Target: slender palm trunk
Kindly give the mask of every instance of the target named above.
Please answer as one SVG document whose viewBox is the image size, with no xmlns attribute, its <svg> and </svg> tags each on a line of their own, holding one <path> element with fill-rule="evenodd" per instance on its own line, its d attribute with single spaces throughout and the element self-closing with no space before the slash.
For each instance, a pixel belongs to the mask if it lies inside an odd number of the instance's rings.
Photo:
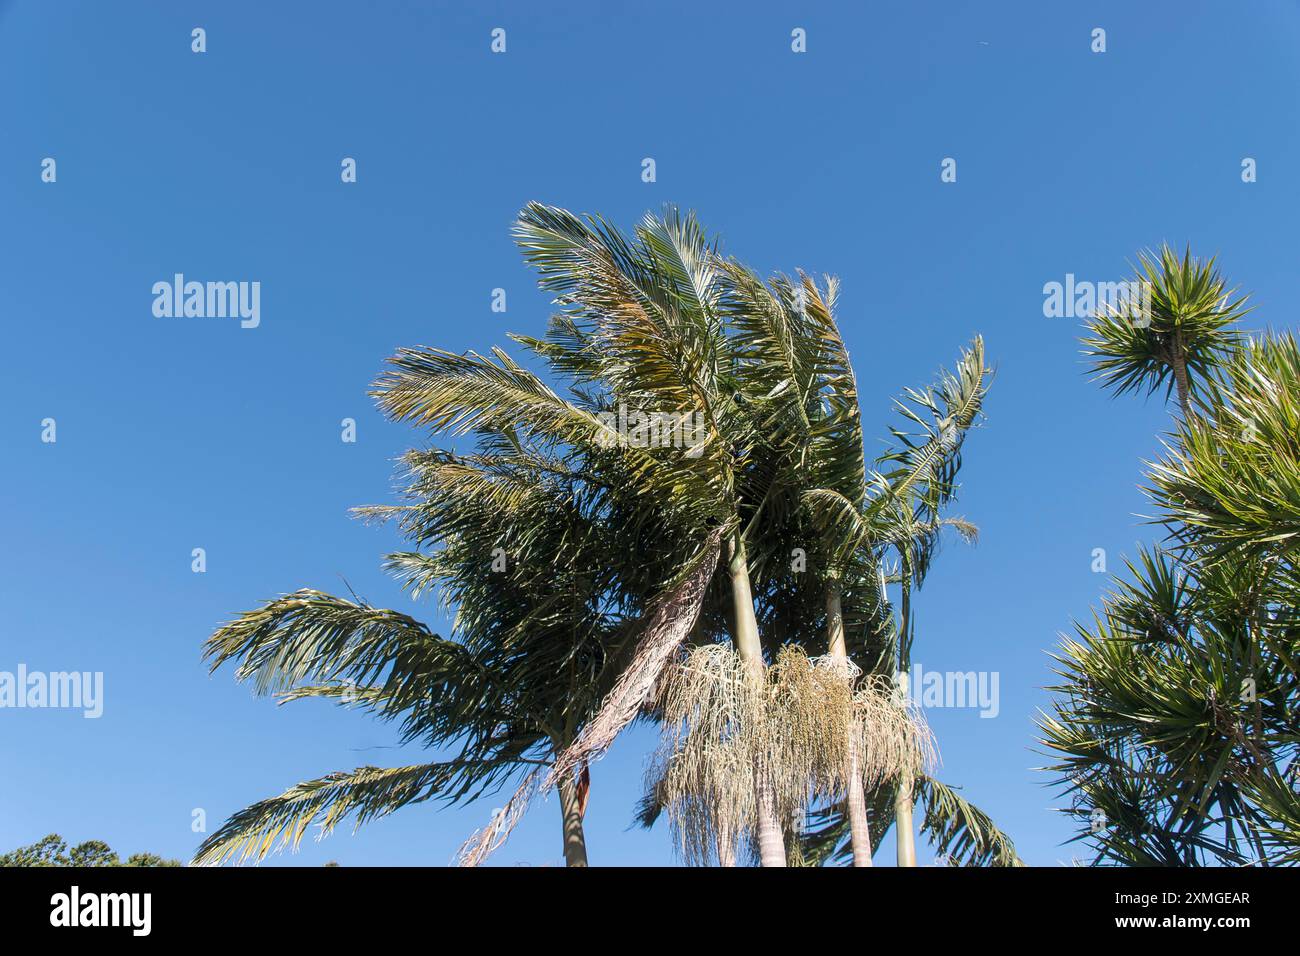
<svg viewBox="0 0 1300 956">
<path fill-rule="evenodd" d="M 901 867 L 916 867 L 916 860 L 913 820 L 913 803 L 914 799 L 913 780 L 911 774 L 904 774 L 901 778 L 895 800 L 895 810 L 897 853 L 897 865 Z"/>
<path fill-rule="evenodd" d="M 851 737 L 849 745 L 849 761 L 845 810 L 849 818 L 851 843 L 855 867 L 869 867 L 873 865 L 872 859 L 871 842 L 864 790 L 855 739 Z M 838 661 L 848 661 L 847 649 L 842 617 L 841 592 L 837 582 L 831 582 L 826 589 L 826 602 L 829 654 L 832 659 Z"/>
<path fill-rule="evenodd" d="M 897 863 L 898 867 L 916 867 L 915 841 L 913 819 L 914 783 L 912 775 L 905 771 L 900 777 L 895 799 L 895 820 Z M 910 692 L 910 652 L 913 627 L 910 598 L 912 569 L 908 555 L 905 551 L 900 551 L 901 591 L 899 645 L 897 651 L 900 670 L 901 689 L 906 704 L 906 697 Z"/>
<path fill-rule="evenodd" d="M 587 867 L 588 863 L 583 826 L 583 806 L 578 794 L 577 782 L 570 776 L 560 782 L 558 786 L 563 822 L 563 847 L 566 867 Z"/>
<path fill-rule="evenodd" d="M 735 623 L 735 642 L 738 655 L 750 667 L 752 680 L 764 681 L 764 665 L 747 564 L 747 557 L 743 542 L 737 534 L 733 547 L 729 566 Z M 755 766 L 755 794 L 757 813 L 756 836 L 761 866 L 784 867 L 786 863 L 783 830 L 777 813 L 771 784 L 763 767 Z"/>
</svg>

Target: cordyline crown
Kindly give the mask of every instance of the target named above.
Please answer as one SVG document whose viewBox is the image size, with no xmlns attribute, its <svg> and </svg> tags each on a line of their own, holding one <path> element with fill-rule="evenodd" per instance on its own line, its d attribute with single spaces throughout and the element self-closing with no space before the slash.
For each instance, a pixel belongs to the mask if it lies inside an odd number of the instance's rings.
<svg viewBox="0 0 1300 956">
<path fill-rule="evenodd" d="M 1248 310 L 1213 264 L 1166 248 L 1140 256 L 1139 276 L 1154 287 L 1151 323 L 1137 326 L 1105 314 L 1092 323 L 1084 346 L 1102 383 L 1118 392 L 1144 390 L 1176 394 L 1178 414 L 1158 460 L 1146 465 L 1146 492 L 1158 510 L 1152 520 L 1168 533 L 1163 545 L 1142 548 L 1089 622 L 1079 622 L 1056 656 L 1060 678 L 1051 712 L 1040 715 L 1041 741 L 1055 761 L 1048 769 L 1071 799 L 1067 809 L 1094 865 L 1161 866 L 1263 866 L 1300 863 L 1300 709 L 1296 703 L 1300 680 L 1300 580 L 1296 562 L 1300 535 L 1300 350 L 1291 334 L 1246 336 L 1234 325 Z"/>
<path fill-rule="evenodd" d="M 537 794 L 559 791 L 566 863 L 587 864 L 583 817 L 590 791 L 590 764 L 637 718 L 658 722 L 663 732 L 637 816 L 648 825 L 664 812 L 687 862 L 817 863 L 838 854 L 864 866 L 889 826 L 899 823 L 900 863 L 914 865 L 911 812 L 918 796 L 924 803 L 923 830 L 949 859 L 966 864 L 1017 865 L 1014 847 L 984 814 L 932 777 L 933 739 L 889 678 L 908 663 L 914 631 L 912 593 L 923 581 L 945 525 L 973 535 L 973 527 L 944 513 L 955 491 L 964 434 L 977 422 L 990 375 L 978 337 L 936 385 L 904 394 L 890 451 L 867 463 L 854 372 L 834 316 L 838 283 L 798 274 L 765 280 L 719 250 L 694 217 L 669 208 L 625 235 L 602 219 L 533 203 L 517 219 L 514 238 L 557 308 L 544 337 L 513 336 L 545 377 L 495 347 L 488 355 L 421 347 L 399 350 L 372 392 L 385 415 L 447 438 L 473 436 L 472 452 L 429 447 L 406 454 L 404 503 L 357 509 L 364 518 L 393 521 L 411 544 L 385 563 L 416 596 L 431 588 L 454 614 L 452 638 L 439 637 L 410 616 L 315 591 L 294 592 L 238 617 L 210 637 L 205 652 L 214 669 L 228 661 L 263 694 L 332 698 L 399 722 L 402 738 L 455 756 L 403 768 L 364 767 L 308 781 L 234 815 L 198 849 L 197 861 L 255 860 L 298 841 L 313 821 L 325 833 L 350 814 L 358 824 L 431 797 L 455 804 L 516 784 L 515 793 L 459 851 L 457 862 L 475 866 L 500 846 Z M 647 440 L 624 422 L 679 421 L 689 414 L 691 442 Z"/>
</svg>

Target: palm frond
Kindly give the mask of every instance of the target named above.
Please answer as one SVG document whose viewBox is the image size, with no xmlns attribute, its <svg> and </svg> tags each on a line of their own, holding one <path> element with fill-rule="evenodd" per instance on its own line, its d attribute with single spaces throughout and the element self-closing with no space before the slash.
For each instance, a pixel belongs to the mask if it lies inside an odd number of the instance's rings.
<svg viewBox="0 0 1300 956">
<path fill-rule="evenodd" d="M 923 775 L 917 779 L 917 789 L 925 810 L 920 832 L 930 838 L 938 854 L 954 865 L 1014 867 L 1023 865 L 1016 853 L 1012 840 L 996 826 L 988 815 L 963 798 L 956 790 L 927 775 Z"/>
<path fill-rule="evenodd" d="M 318 839 L 327 836 L 340 821 L 355 815 L 357 826 L 388 814 L 404 806 L 434 797 L 454 774 L 452 765 L 432 763 L 394 768 L 363 767 L 299 783 L 278 796 L 252 805 L 233 815 L 222 827 L 206 838 L 195 853 L 195 865 L 218 865 L 225 862 L 260 862 L 270 854 L 288 848 L 295 851 L 313 822 L 319 829 Z"/>
</svg>

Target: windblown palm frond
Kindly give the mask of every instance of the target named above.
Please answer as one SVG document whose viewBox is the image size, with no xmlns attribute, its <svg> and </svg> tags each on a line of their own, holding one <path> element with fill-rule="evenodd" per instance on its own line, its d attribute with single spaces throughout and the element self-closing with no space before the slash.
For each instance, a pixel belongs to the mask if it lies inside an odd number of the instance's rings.
<svg viewBox="0 0 1300 956">
<path fill-rule="evenodd" d="M 446 673 L 472 670 L 473 659 L 461 645 L 436 636 L 422 623 L 406 615 L 339 598 L 322 592 L 306 589 L 274 600 L 254 611 L 247 612 L 216 631 L 205 645 L 204 657 L 213 671 L 228 662 L 237 661 L 236 679 L 253 681 L 256 693 L 265 694 L 287 691 L 302 683 L 347 680 L 369 687 L 381 679 L 388 699 L 401 700 L 404 696 L 402 684 L 410 675 L 409 665 L 418 661 L 425 673 L 442 668 Z M 415 696 L 425 693 L 421 686 Z"/>
<path fill-rule="evenodd" d="M 961 465 L 961 451 L 966 433 L 977 423 L 992 373 L 985 363 L 982 339 L 976 338 L 969 349 L 963 351 L 955 373 L 945 372 L 936 385 L 923 390 L 909 389 L 895 407 L 915 428 L 914 432 L 891 427 L 896 445 L 879 457 L 868 478 L 863 505 L 855 505 L 854 496 L 832 487 L 808 488 L 801 497 L 817 529 L 839 542 L 836 553 L 843 556 L 862 546 L 901 550 L 908 559 L 908 571 L 918 582 L 923 579 L 940 528 L 951 525 L 968 538 L 973 527 L 964 521 L 942 517 L 941 512 L 956 492 L 956 477 Z"/>
<path fill-rule="evenodd" d="M 199 865 L 218 865 L 225 862 L 259 862 L 271 853 L 285 848 L 296 850 L 309 827 L 316 824 L 321 839 L 349 816 L 355 816 L 356 827 L 401 808 L 439 795 L 459 768 L 454 764 L 429 764 L 391 768 L 363 767 L 303 782 L 276 797 L 261 801 L 236 813 L 202 842 L 193 861 Z"/>
<path fill-rule="evenodd" d="M 750 558 L 760 578 L 769 565 L 785 563 L 792 547 L 815 543 L 816 559 L 833 574 L 856 547 L 855 522 L 865 493 L 866 471 L 856 379 L 833 313 L 839 284 L 827 276 L 823 289 L 801 272 L 795 282 L 780 274 L 767 283 L 735 260 L 724 263 L 723 311 L 735 332 L 736 354 L 745 410 L 753 424 L 752 440 L 761 453 L 752 454 L 742 482 L 747 500 L 753 501 L 768 533 L 754 540 Z M 820 513 L 819 503 L 805 500 L 818 493 L 834 500 L 835 518 L 811 529 L 805 522 Z"/>
<path fill-rule="evenodd" d="M 514 233 L 527 261 L 539 271 L 541 288 L 554 294 L 566 317 L 552 331 L 561 330 L 565 342 L 553 338 L 547 346 L 534 346 L 553 353 L 567 342 L 566 353 L 586 356 L 588 378 L 599 378 L 610 399 L 642 411 L 701 414 L 707 433 L 685 463 L 694 481 L 713 486 L 714 494 L 726 490 L 731 449 L 724 437 L 731 429 L 732 408 L 719 398 L 731 391 L 722 384 L 730 365 L 717 307 L 718 290 L 713 254 L 696 218 L 669 208 L 662 217 L 647 216 L 631 240 L 597 217 L 580 218 L 564 210 L 532 203 L 521 212 Z M 681 453 L 669 457 L 681 463 Z"/>
<path fill-rule="evenodd" d="M 991 371 L 985 363 L 983 339 L 976 336 L 969 348 L 963 350 L 954 373 L 945 371 L 935 385 L 923 390 L 907 389 L 903 398 L 895 402 L 896 410 L 916 427 L 915 432 L 891 427 L 896 446 L 877 459 L 873 505 L 888 499 L 913 499 L 919 513 L 928 518 L 936 517 L 940 508 L 949 501 L 956 491 L 956 476 L 961 466 L 961 450 L 966 434 L 976 423 L 988 390 Z"/>
</svg>

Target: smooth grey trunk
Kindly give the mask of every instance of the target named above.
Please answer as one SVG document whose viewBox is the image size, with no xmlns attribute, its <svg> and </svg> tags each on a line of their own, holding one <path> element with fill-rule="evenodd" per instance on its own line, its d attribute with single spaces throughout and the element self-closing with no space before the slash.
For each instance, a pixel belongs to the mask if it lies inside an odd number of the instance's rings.
<svg viewBox="0 0 1300 956">
<path fill-rule="evenodd" d="M 563 847 L 566 867 L 587 867 L 588 863 L 583 826 L 583 814 L 578 797 L 576 781 L 569 774 L 558 786 L 563 823 Z"/>
<path fill-rule="evenodd" d="M 897 858 L 897 865 L 901 867 L 916 867 L 915 840 L 913 821 L 914 782 L 911 774 L 905 771 L 900 777 L 894 803 Z M 914 624 L 912 617 L 910 598 L 912 570 L 906 549 L 900 549 L 901 594 L 900 613 L 901 624 L 898 651 L 900 689 L 905 699 L 910 692 L 910 653 Z"/>
<path fill-rule="evenodd" d="M 735 624 L 735 639 L 736 649 L 742 661 L 749 666 L 752 679 L 761 682 L 765 680 L 764 664 L 747 565 L 747 556 L 742 539 L 737 534 L 732 551 L 729 567 Z M 763 867 L 783 867 L 787 865 L 782 827 L 776 809 L 773 791 L 762 767 L 756 766 L 754 774 L 757 823 L 756 833 L 760 862 Z"/>
<path fill-rule="evenodd" d="M 873 866 L 870 835 L 865 796 L 855 738 L 851 737 L 849 743 L 849 760 L 845 808 L 850 824 L 851 845 L 855 867 L 868 867 Z M 848 662 L 847 648 L 842 616 L 841 592 L 838 583 L 832 582 L 826 588 L 826 602 L 829 656 L 834 660 Z"/>
<path fill-rule="evenodd" d="M 913 803 L 914 799 L 913 780 L 910 774 L 903 774 L 895 799 L 895 813 L 897 856 L 897 865 L 901 867 L 916 867 L 916 860 L 913 820 Z"/>
</svg>

